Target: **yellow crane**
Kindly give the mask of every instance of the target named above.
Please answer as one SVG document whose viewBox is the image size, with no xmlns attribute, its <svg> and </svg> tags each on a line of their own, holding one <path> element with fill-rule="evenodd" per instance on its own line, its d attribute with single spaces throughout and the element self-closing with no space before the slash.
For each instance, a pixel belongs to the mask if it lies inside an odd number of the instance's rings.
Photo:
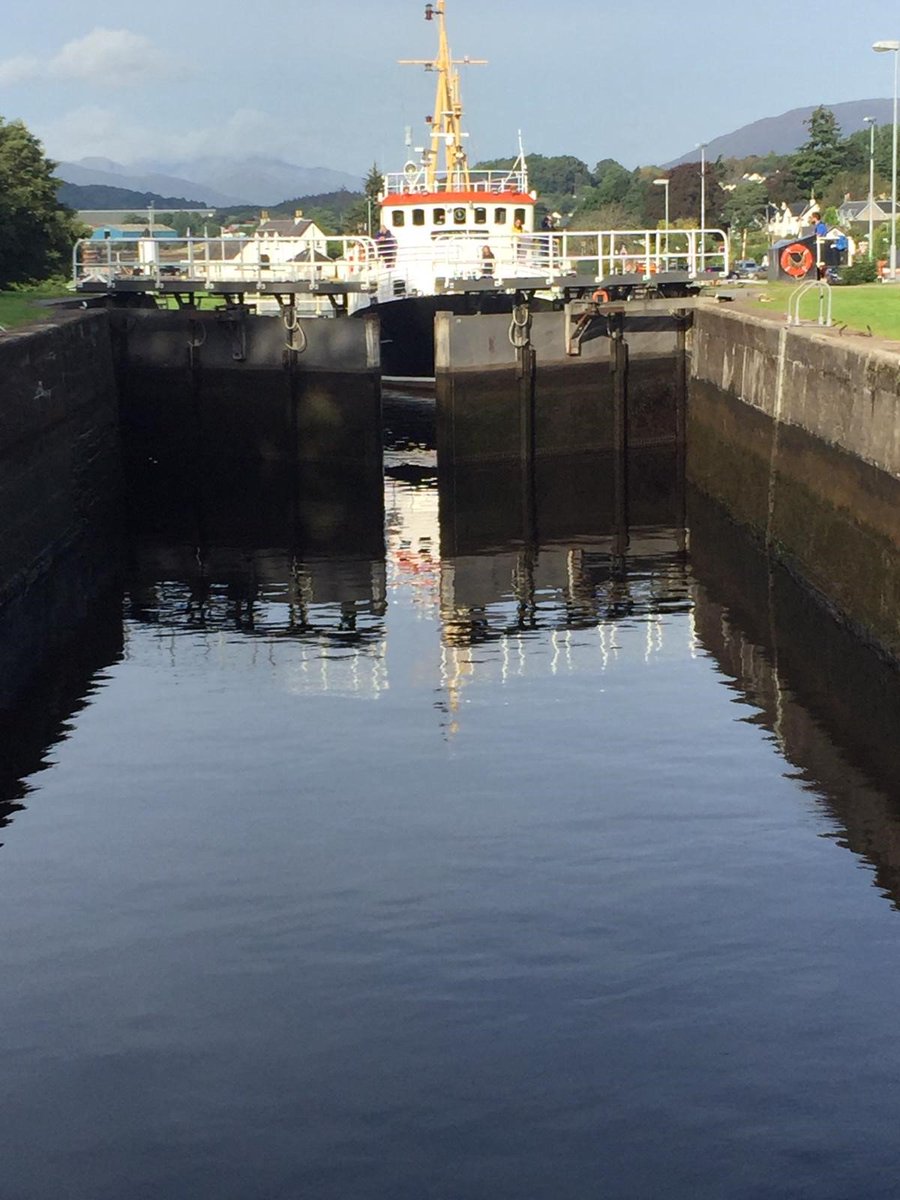
<svg viewBox="0 0 900 1200">
<path fill-rule="evenodd" d="M 432 59 L 398 59 L 401 65 L 417 65 L 438 73 L 434 109 L 429 121 L 431 132 L 431 147 L 424 152 L 425 180 L 426 190 L 435 190 L 441 169 L 441 149 L 443 148 L 443 169 L 447 190 L 465 190 L 470 186 L 468 159 L 463 140 L 467 135 L 462 129 L 462 107 L 458 66 L 487 65 L 487 60 L 467 57 L 456 59 L 452 57 L 446 30 L 446 0 L 425 5 L 425 19 L 431 21 L 437 18 L 439 37 L 438 55 Z"/>
</svg>

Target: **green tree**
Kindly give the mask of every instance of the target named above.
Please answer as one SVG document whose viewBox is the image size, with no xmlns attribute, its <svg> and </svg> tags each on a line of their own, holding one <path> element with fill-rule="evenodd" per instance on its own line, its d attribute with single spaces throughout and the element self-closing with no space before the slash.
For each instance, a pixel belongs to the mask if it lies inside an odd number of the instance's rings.
<svg viewBox="0 0 900 1200">
<path fill-rule="evenodd" d="M 72 244 L 81 231 L 70 210 L 60 205 L 57 199 L 58 181 L 52 176 L 56 165 L 45 157 L 41 143 L 21 121 L 6 122 L 0 117 L 0 289 L 16 283 L 42 280 L 66 268 Z"/>
<path fill-rule="evenodd" d="M 568 225 L 569 230 L 621 230 L 629 228 L 634 224 L 633 215 L 622 203 L 612 202 L 594 207 L 587 206 L 581 207 L 576 211 Z"/>
<path fill-rule="evenodd" d="M 174 229 L 180 237 L 186 237 L 189 230 L 192 237 L 201 237 L 205 236 L 214 237 L 220 235 L 221 227 L 217 221 L 206 217 L 200 212 L 181 211 L 170 213 L 160 213 L 155 216 L 154 225 L 167 226 Z"/>
<path fill-rule="evenodd" d="M 598 205 L 602 206 L 623 203 L 631 185 L 631 172 L 615 160 L 605 159 L 597 164 L 593 173 L 595 182 L 594 189 Z"/>
<path fill-rule="evenodd" d="M 846 144 L 842 140 L 840 127 L 832 111 L 824 106 L 819 106 L 812 113 L 805 123 L 809 133 L 809 138 L 793 157 L 792 168 L 794 177 L 802 191 L 808 196 L 813 190 L 817 192 L 824 190 L 844 166 L 847 158 Z"/>
<path fill-rule="evenodd" d="M 373 204 L 377 203 L 384 190 L 385 182 L 384 176 L 374 161 L 364 181 L 364 194 Z"/>
<path fill-rule="evenodd" d="M 792 165 L 780 169 L 766 179 L 765 187 L 770 202 L 777 205 L 782 203 L 793 204 L 798 203 L 807 198 L 809 194 L 808 189 L 805 194 L 794 173 Z"/>
<path fill-rule="evenodd" d="M 874 158 L 876 177 L 876 195 L 879 191 L 879 182 L 890 179 L 892 159 L 892 125 L 889 123 L 876 126 L 874 140 Z M 846 165 L 849 170 L 865 173 L 867 182 L 868 177 L 870 146 L 870 132 L 868 128 L 851 133 L 845 142 L 847 157 Z"/>
<path fill-rule="evenodd" d="M 585 162 L 571 155 L 549 156 L 530 154 L 527 158 L 530 185 L 543 197 L 568 195 L 572 196 L 582 188 L 592 186 L 595 180 Z M 515 158 L 505 158 L 476 163 L 476 169 L 510 170 L 515 162 Z"/>
<path fill-rule="evenodd" d="M 700 160 L 677 166 L 668 173 L 669 185 L 670 219 L 673 224 L 677 221 L 687 221 L 686 227 L 699 224 L 702 184 Z M 705 204 L 707 229 L 717 223 L 723 194 L 720 189 L 718 164 L 705 162 Z"/>
<path fill-rule="evenodd" d="M 384 176 L 374 162 L 365 179 L 363 195 L 355 200 L 344 213 L 335 232 L 350 234 L 362 233 L 370 236 L 377 232 L 377 216 L 378 200 L 384 189 L 385 183 Z"/>
<path fill-rule="evenodd" d="M 768 199 L 764 185 L 754 181 L 746 181 L 737 185 L 728 197 L 723 206 L 723 216 L 732 231 L 745 235 L 749 230 L 758 227 L 765 211 Z"/>
</svg>

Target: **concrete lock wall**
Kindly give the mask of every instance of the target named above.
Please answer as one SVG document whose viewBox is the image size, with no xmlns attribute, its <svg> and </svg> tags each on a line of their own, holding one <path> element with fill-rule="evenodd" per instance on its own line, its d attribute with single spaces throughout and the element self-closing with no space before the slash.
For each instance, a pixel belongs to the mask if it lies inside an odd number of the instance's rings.
<svg viewBox="0 0 900 1200">
<path fill-rule="evenodd" d="M 700 309 L 694 327 L 687 430 L 687 475 L 691 482 L 715 499 L 732 518 L 749 529 L 842 621 L 894 663 L 900 664 L 900 460 L 897 449 L 900 420 L 900 354 L 860 338 L 845 340 L 807 328 L 796 329 L 740 313 Z"/>
<path fill-rule="evenodd" d="M 780 422 L 793 425 L 879 469 L 900 478 L 900 355 L 857 338 L 843 340 L 802 327 L 792 327 L 749 315 L 700 306 L 694 315 L 691 378 L 710 383 Z"/>
<path fill-rule="evenodd" d="M 106 314 L 91 314 L 18 335 L 5 335 L 0 346 L 0 597 L 41 571 L 46 561 L 90 524 L 98 506 L 106 508 L 117 465 L 117 402 Z"/>
<path fill-rule="evenodd" d="M 96 313 L 62 320 L 35 330 L 6 335 L 0 341 L 0 680 L 0 705 L 12 698 L 67 631 L 84 619 L 95 596 L 108 587 L 118 562 L 114 547 L 116 511 L 120 489 L 116 392 L 106 314 Z"/>
</svg>

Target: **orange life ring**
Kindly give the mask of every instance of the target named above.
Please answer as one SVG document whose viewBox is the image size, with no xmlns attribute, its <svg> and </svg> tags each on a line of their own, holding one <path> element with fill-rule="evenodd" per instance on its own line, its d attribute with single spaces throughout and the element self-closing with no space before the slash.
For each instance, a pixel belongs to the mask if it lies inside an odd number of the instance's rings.
<svg viewBox="0 0 900 1200">
<path fill-rule="evenodd" d="M 794 278 L 801 278 L 807 275 L 814 263 L 814 256 L 809 247 L 798 241 L 784 248 L 780 256 L 780 264 L 783 271 Z"/>
<path fill-rule="evenodd" d="M 595 302 L 609 302 L 609 295 L 607 290 L 602 288 L 594 291 L 592 295 L 592 300 Z"/>
</svg>

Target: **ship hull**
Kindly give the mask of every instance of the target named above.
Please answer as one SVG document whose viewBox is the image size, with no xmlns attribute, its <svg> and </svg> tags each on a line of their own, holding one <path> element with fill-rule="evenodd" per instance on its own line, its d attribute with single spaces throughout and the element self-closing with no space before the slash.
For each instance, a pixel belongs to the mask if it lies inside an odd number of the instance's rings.
<svg viewBox="0 0 900 1200">
<path fill-rule="evenodd" d="M 381 376 L 410 377 L 429 377 L 435 374 L 434 343 L 434 322 L 437 311 L 447 311 L 460 315 L 510 313 L 515 299 L 511 294 L 470 293 L 466 294 L 403 297 L 372 306 L 367 312 L 375 311 L 379 315 L 381 330 Z M 545 307 L 545 302 L 533 302 L 535 308 Z"/>
</svg>

